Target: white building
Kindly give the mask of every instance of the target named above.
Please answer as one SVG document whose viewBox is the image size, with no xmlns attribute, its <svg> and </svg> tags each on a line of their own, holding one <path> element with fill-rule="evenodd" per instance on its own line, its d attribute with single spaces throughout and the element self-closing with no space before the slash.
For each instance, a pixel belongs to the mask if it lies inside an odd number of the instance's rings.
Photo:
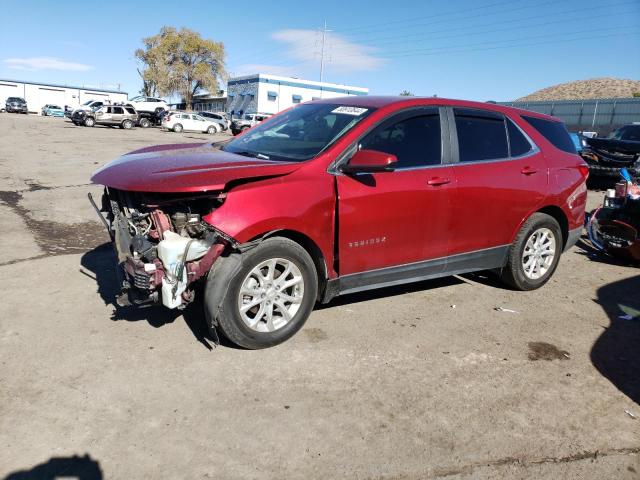
<svg viewBox="0 0 640 480">
<path fill-rule="evenodd" d="M 247 76 L 233 78 L 228 81 L 227 88 L 227 102 L 226 111 L 234 117 L 240 116 L 245 113 L 263 113 L 274 114 L 290 107 L 295 104 L 318 99 L 357 95 L 368 95 L 368 88 L 331 83 L 306 80 L 293 77 L 288 77 L 265 74 L 255 74 Z"/>
<path fill-rule="evenodd" d="M 25 99 L 27 103 L 29 111 L 39 113 L 44 105 L 49 104 L 57 105 L 63 108 L 66 104 L 72 107 L 76 107 L 89 100 L 108 100 L 112 102 L 125 102 L 128 98 L 127 93 L 121 91 L 97 88 L 98 89 L 31 82 L 8 80 L 0 79 L 0 105 L 3 109 L 5 104 L 7 97 L 20 97 Z"/>
</svg>

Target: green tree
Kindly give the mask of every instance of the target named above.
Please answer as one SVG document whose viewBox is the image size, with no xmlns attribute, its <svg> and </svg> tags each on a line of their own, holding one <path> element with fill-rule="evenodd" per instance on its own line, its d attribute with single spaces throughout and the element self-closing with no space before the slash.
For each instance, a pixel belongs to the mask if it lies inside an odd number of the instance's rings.
<svg viewBox="0 0 640 480">
<path fill-rule="evenodd" d="M 402 90 L 399 95 L 402 96 L 416 96 L 410 91 L 406 90 Z"/>
<path fill-rule="evenodd" d="M 194 95 L 201 90 L 207 90 L 211 92 L 218 92 L 220 83 L 225 81 L 226 75 L 224 66 L 225 52 L 223 43 L 212 40 L 202 38 L 200 34 L 184 27 L 179 30 L 173 27 L 164 26 L 157 35 L 142 39 L 144 47 L 135 51 L 136 58 L 142 65 L 141 75 L 143 82 L 142 91 L 151 96 L 151 92 L 164 96 L 173 95 L 178 95 L 186 102 L 187 110 L 191 108 Z"/>
<path fill-rule="evenodd" d="M 640 92 L 636 92 L 632 93 L 632 96 L 635 97 L 640 97 Z"/>
</svg>

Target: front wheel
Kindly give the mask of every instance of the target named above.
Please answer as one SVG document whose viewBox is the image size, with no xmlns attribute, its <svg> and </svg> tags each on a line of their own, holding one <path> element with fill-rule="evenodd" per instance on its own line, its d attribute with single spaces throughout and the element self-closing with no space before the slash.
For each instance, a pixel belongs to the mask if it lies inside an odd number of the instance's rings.
<svg viewBox="0 0 640 480">
<path fill-rule="evenodd" d="M 205 132 L 211 135 L 218 133 L 218 131 L 216 127 L 212 125 L 213 126 L 208 127 L 207 131 Z"/>
<path fill-rule="evenodd" d="M 500 276 L 503 281 L 514 288 L 520 290 L 531 290 L 539 288 L 547 282 L 553 274 L 557 266 L 563 247 L 563 239 L 559 224 L 553 217 L 542 213 L 534 213 L 523 225 L 510 248 L 507 265 L 500 272 Z"/>
<path fill-rule="evenodd" d="M 88 127 L 93 127 L 95 124 L 95 120 L 91 117 L 87 117 L 84 122 L 84 125 Z"/>
<path fill-rule="evenodd" d="M 250 349 L 259 349 L 274 346 L 287 340 L 302 327 L 312 311 L 316 301 L 318 284 L 314 262 L 306 251 L 298 244 L 286 238 L 270 238 L 248 251 L 221 258 L 215 263 L 208 277 L 205 295 L 205 311 L 209 325 L 216 324 L 228 339 L 239 346 Z"/>
<path fill-rule="evenodd" d="M 151 123 L 149 119 L 145 118 L 141 118 L 143 119 L 140 119 L 139 124 L 141 128 L 146 128 L 150 127 Z"/>
</svg>

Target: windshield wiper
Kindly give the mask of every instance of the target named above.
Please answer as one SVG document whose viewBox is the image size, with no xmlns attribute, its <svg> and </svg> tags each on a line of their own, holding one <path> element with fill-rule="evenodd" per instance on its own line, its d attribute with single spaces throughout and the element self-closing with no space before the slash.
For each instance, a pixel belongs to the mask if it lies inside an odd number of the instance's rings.
<svg viewBox="0 0 640 480">
<path fill-rule="evenodd" d="M 270 160 L 270 157 L 261 153 L 257 152 L 249 151 L 237 151 L 235 152 L 230 152 L 235 154 L 254 158 L 258 158 L 268 160 Z"/>
</svg>

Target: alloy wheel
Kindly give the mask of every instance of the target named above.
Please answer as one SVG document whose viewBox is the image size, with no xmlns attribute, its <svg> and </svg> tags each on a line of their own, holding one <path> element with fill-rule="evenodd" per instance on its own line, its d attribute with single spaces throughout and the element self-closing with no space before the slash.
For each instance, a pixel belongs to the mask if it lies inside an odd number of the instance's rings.
<svg viewBox="0 0 640 480">
<path fill-rule="evenodd" d="M 299 310 L 304 296 L 304 279 L 298 266 L 290 260 L 282 258 L 273 258 L 261 262 L 251 270 L 242 282 L 238 296 L 237 304 L 242 321 L 252 330 L 260 332 L 272 332 L 282 328 L 290 322 Z"/>
<path fill-rule="evenodd" d="M 554 234 L 549 228 L 539 228 L 532 233 L 528 239 L 525 245 L 522 256 L 522 266 L 525 276 L 532 280 L 538 280 L 546 274 L 553 264 L 556 253 L 556 239 Z"/>
</svg>

